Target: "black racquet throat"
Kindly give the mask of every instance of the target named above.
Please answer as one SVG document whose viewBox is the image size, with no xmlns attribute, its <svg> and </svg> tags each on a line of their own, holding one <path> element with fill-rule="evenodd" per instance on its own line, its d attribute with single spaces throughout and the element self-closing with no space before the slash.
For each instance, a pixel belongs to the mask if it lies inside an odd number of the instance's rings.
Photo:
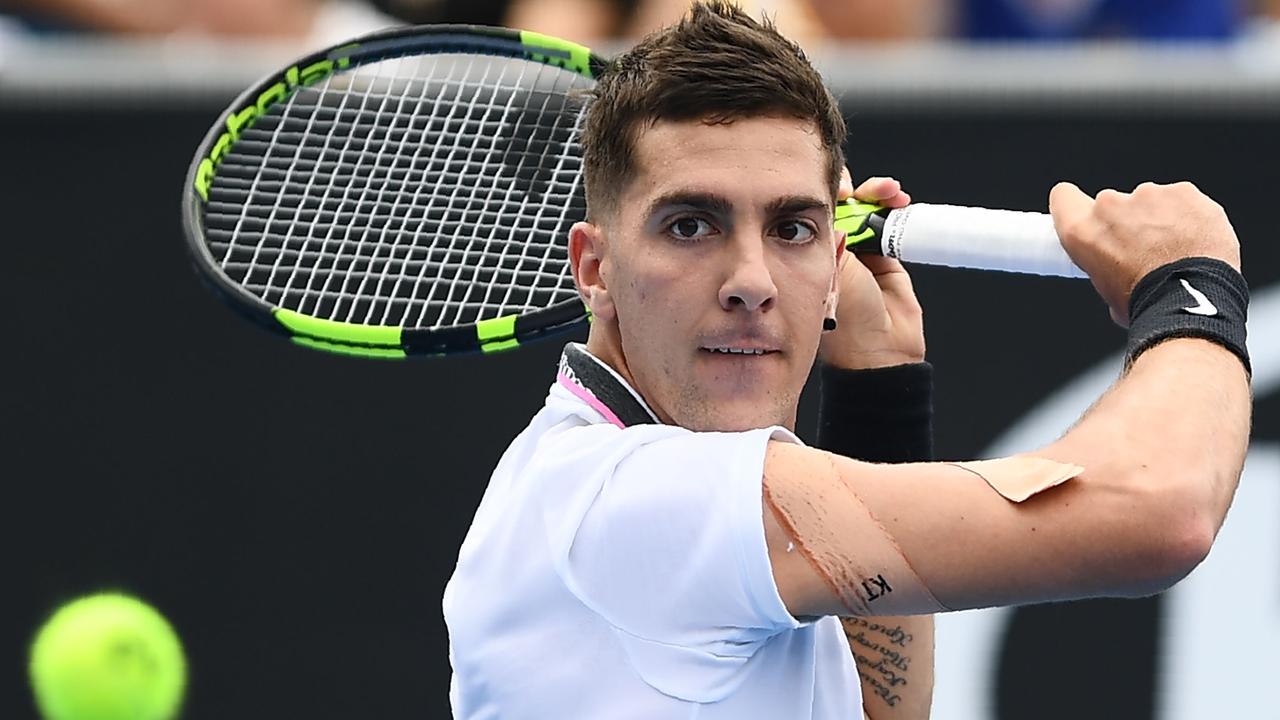
<svg viewBox="0 0 1280 720">
<path fill-rule="evenodd" d="M 310 348 L 374 358 L 500 351 L 577 327 L 588 317 L 573 282 L 567 251 L 568 229 L 586 215 L 579 134 L 586 110 L 581 97 L 607 62 L 581 45 L 532 32 L 476 26 L 440 25 L 388 30 L 306 56 L 241 94 L 209 131 L 189 170 L 183 204 L 186 236 L 197 267 L 224 299 L 249 318 Z M 1075 276 L 1046 215 L 920 204 L 898 212 L 854 202 L 836 208 L 836 227 L 846 232 L 852 248 L 921 262 Z"/>
</svg>

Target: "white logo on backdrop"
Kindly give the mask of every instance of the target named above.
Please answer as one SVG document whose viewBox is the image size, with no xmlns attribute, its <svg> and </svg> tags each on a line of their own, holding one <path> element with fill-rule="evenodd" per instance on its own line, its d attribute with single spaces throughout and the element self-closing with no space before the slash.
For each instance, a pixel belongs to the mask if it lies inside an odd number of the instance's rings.
<svg viewBox="0 0 1280 720">
<path fill-rule="evenodd" d="M 1258 717 L 1259 710 L 1280 706 L 1280 690 L 1275 677 L 1280 654 L 1280 443 L 1255 442 L 1250 448 L 1239 490 L 1212 552 L 1203 564 L 1166 595 L 1157 668 L 1157 720 Z M 935 716 L 943 720 L 994 718 L 995 684 L 1000 645 L 1013 611 L 1006 608 L 940 615 L 937 621 Z M 1113 355 L 1055 393 L 1009 429 L 983 455 L 997 458 L 1041 446 L 1060 436 L 1117 377 L 1122 358 Z M 1280 285 L 1255 294 L 1250 310 L 1249 341 L 1255 399 L 1280 391 Z"/>
</svg>

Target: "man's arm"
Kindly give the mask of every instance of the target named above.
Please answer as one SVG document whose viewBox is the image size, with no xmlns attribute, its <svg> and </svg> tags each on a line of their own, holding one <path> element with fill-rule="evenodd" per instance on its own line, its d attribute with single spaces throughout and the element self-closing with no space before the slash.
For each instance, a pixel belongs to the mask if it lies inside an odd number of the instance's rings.
<svg viewBox="0 0 1280 720">
<path fill-rule="evenodd" d="M 925 362 L 914 362 L 888 367 L 836 367 L 841 358 L 826 353 L 821 373 L 821 397 L 816 447 L 848 457 L 881 464 L 932 460 L 932 368 Z M 864 716 L 876 720 L 929 718 L 933 685 L 933 616 L 929 615 L 852 618 L 841 618 L 862 688 Z M 915 333 L 920 340 L 905 359 L 923 360 L 923 331 Z M 920 312 L 904 313 L 898 320 L 919 324 Z"/>
<path fill-rule="evenodd" d="M 862 689 L 864 715 L 874 720 L 894 718 L 929 718 L 934 676 L 934 620 L 932 615 L 892 617 L 845 617 L 841 620 L 856 663 Z"/>
<path fill-rule="evenodd" d="M 788 608 L 795 615 L 852 614 L 840 591 L 876 578 L 867 615 L 905 614 L 1089 597 L 1145 595 L 1169 587 L 1203 560 L 1224 517 L 1239 478 L 1248 434 L 1250 402 L 1246 372 L 1236 355 L 1209 340 L 1169 339 L 1141 355 L 1127 373 L 1066 436 L 1033 455 L 1084 467 L 1080 476 L 1019 503 L 1006 500 L 974 471 L 947 464 L 871 465 L 805 448 L 771 444 L 764 467 L 766 496 L 813 501 L 794 506 L 812 512 L 819 528 L 838 528 L 822 536 L 796 537 L 796 527 L 782 528 L 773 502 L 765 513 L 766 534 L 777 585 Z M 1238 245 L 1220 207 L 1188 186 L 1141 187 L 1132 195 L 1107 192 L 1086 204 L 1056 189 L 1055 217 L 1067 251 L 1090 275 L 1116 317 L 1123 317 L 1133 283 L 1153 269 L 1181 257 L 1210 256 L 1238 265 Z M 1017 474 L 1016 462 L 1000 469 Z M 787 552 L 792 546 L 807 547 L 807 552 Z"/>
<path fill-rule="evenodd" d="M 922 313 L 907 272 L 895 259 L 875 257 L 856 258 L 846 253 L 842 261 L 836 330 L 824 334 L 820 348 L 822 389 L 816 447 L 851 458 L 878 463 L 919 462 L 933 460 L 933 369 L 926 363 Z M 864 717 L 874 720 L 909 720 L 929 717 L 933 686 L 933 619 L 931 615 L 888 617 L 848 618 L 842 619 L 862 690 Z M 871 177 L 855 190 L 846 171 L 839 195 L 899 208 L 910 200 L 896 180 Z"/>
</svg>

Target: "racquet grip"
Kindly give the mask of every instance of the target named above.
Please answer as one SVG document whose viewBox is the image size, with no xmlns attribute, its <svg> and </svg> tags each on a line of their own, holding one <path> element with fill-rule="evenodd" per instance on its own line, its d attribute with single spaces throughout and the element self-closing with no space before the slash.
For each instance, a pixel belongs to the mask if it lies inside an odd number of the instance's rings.
<svg viewBox="0 0 1280 720">
<path fill-rule="evenodd" d="M 862 241 L 850 245 L 850 249 L 860 253 L 868 252 L 897 258 L 905 262 L 1066 277 L 1087 277 L 1072 261 L 1060 243 L 1051 218 L 1048 214 L 944 205 L 914 204 L 905 208 L 887 211 L 880 209 L 868 218 L 866 229 Z"/>
</svg>

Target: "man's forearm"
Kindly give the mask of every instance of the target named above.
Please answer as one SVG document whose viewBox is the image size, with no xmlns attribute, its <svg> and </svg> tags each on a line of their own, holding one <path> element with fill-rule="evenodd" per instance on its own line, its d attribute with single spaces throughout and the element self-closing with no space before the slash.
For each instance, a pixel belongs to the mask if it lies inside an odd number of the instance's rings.
<svg viewBox="0 0 1280 720">
<path fill-rule="evenodd" d="M 932 698 L 934 654 L 934 619 L 932 615 L 897 617 L 841 618 L 853 654 L 862 687 L 864 712 L 872 720 L 916 719 L 929 717 Z"/>
<path fill-rule="evenodd" d="M 823 391 L 818 447 L 870 462 L 909 462 L 932 460 L 932 371 L 926 362 L 884 368 L 847 370 L 826 366 L 822 367 Z M 865 716 L 871 720 L 903 720 L 929 717 L 932 698 L 934 650 L 934 618 L 927 616 L 842 618 L 861 684 Z"/>
<path fill-rule="evenodd" d="M 1116 488 L 1135 487 L 1163 499 L 1148 511 L 1148 517 L 1135 518 L 1131 525 L 1134 532 L 1148 534 L 1158 531 L 1187 539 L 1188 550 L 1202 558 L 1223 520 L 1238 482 L 1249 436 L 1251 399 L 1248 381 L 1242 364 L 1233 354 L 1213 343 L 1197 339 L 1172 339 L 1140 355 L 1127 376 L 1117 383 L 1068 434 L 1045 449 L 1045 455 L 1079 464 L 1101 477 L 1131 478 Z M 1183 575 L 1193 563 L 1181 566 Z M 1117 493 L 1119 503 L 1127 500 Z"/>
</svg>

